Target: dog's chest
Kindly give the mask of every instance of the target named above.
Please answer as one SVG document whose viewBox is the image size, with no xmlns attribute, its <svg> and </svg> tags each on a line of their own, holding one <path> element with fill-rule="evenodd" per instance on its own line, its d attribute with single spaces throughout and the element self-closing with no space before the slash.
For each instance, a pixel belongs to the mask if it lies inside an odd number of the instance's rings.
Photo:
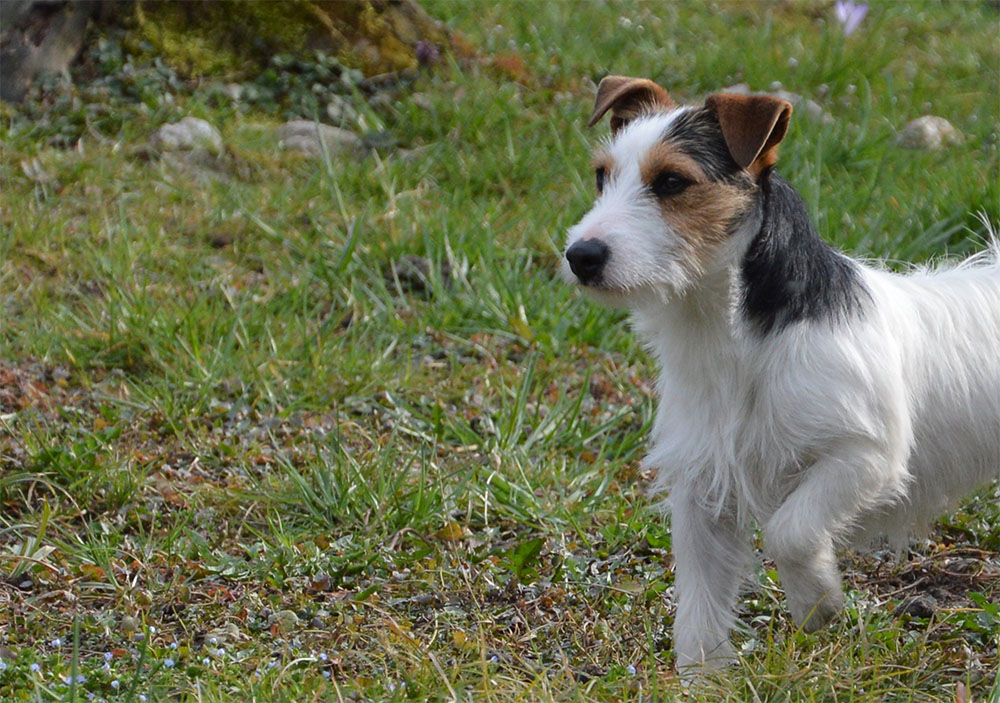
<svg viewBox="0 0 1000 703">
<path fill-rule="evenodd" d="M 650 443 L 648 463 L 660 472 L 660 482 L 665 489 L 679 480 L 701 486 L 707 503 L 736 507 L 742 513 L 758 518 L 771 511 L 793 485 L 791 480 L 808 460 L 810 434 L 805 414 L 774 379 L 773 360 L 758 357 L 745 349 L 701 347 L 701 353 L 687 353 L 675 348 L 669 358 L 661 356 L 661 373 L 658 386 L 660 398 Z"/>
</svg>

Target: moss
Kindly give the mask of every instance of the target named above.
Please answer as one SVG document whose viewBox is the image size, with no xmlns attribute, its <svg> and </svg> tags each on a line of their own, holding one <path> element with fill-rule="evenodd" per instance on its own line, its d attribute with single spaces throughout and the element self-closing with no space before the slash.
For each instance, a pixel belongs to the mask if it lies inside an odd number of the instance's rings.
<svg viewBox="0 0 1000 703">
<path fill-rule="evenodd" d="M 213 76 L 235 79 L 244 78 L 264 69 L 272 56 L 279 53 L 302 56 L 319 49 L 368 74 L 411 68 L 417 64 L 414 47 L 421 39 L 441 45 L 448 43 L 444 30 L 414 3 L 391 3 L 384 0 L 291 0 L 284 2 L 261 2 L 253 0 L 223 0 L 200 3 L 180 3 L 167 0 L 147 0 L 137 4 L 134 21 L 126 38 L 126 46 L 133 52 L 151 59 L 157 55 L 185 77 Z"/>
</svg>

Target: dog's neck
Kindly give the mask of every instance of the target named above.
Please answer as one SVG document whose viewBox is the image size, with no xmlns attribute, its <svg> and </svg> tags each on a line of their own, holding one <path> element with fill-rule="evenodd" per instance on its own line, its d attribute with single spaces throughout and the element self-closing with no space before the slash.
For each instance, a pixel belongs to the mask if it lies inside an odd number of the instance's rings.
<svg viewBox="0 0 1000 703">
<path fill-rule="evenodd" d="M 789 325 L 801 321 L 834 322 L 856 312 L 865 294 L 855 266 L 823 241 L 819 236 L 798 193 L 782 177 L 772 174 L 762 180 L 760 195 L 761 227 L 747 249 L 740 265 L 740 316 L 760 335 L 777 333 Z"/>
</svg>

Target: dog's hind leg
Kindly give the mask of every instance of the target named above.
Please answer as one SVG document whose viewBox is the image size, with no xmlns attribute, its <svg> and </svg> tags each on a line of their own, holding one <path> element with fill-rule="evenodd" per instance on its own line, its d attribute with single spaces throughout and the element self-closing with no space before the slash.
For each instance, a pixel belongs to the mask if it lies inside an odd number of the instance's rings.
<svg viewBox="0 0 1000 703">
<path fill-rule="evenodd" d="M 696 491 L 676 486 L 671 492 L 671 528 L 673 552 L 675 561 L 675 585 L 677 604 L 674 626 L 674 646 L 678 671 L 689 676 L 705 669 L 718 668 L 735 659 L 729 637 L 736 620 L 733 611 L 739 586 L 744 575 L 751 551 L 748 532 L 727 516 L 718 517 L 698 503 Z"/>
<path fill-rule="evenodd" d="M 767 550 L 776 562 L 785 592 L 789 610 L 796 621 L 809 633 L 821 628 L 842 609 L 844 601 L 835 551 L 835 541 L 851 528 L 863 511 L 891 501 L 897 497 L 905 481 L 905 469 L 901 463 L 888 461 L 884 452 L 867 443 L 860 443 L 816 462 L 807 470 L 800 484 L 784 501 L 765 524 L 763 531 Z"/>
</svg>

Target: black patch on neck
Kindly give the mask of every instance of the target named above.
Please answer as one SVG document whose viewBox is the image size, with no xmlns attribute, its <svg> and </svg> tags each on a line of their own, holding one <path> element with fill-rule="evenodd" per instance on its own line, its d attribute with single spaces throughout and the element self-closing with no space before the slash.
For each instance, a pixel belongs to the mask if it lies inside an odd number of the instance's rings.
<svg viewBox="0 0 1000 703">
<path fill-rule="evenodd" d="M 860 312 L 862 299 L 869 296 L 854 264 L 821 240 L 811 222 L 801 197 L 786 181 L 775 174 L 764 174 L 761 180 L 762 225 L 746 253 L 741 265 L 742 291 L 741 309 L 744 316 L 760 334 L 777 333 L 793 323 L 804 321 L 824 321 L 835 322 Z"/>
</svg>

